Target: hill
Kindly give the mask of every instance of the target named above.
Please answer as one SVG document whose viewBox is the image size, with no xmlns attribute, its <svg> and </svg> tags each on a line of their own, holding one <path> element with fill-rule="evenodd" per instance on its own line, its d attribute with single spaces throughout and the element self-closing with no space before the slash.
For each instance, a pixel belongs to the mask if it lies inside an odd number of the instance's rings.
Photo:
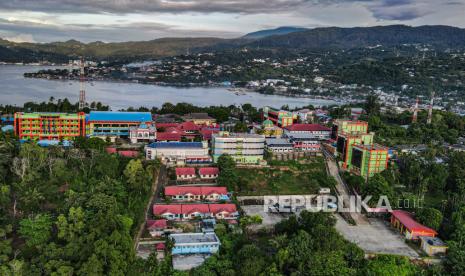
<svg viewBox="0 0 465 276">
<path fill-rule="evenodd" d="M 267 37 L 253 42 L 248 46 L 276 48 L 305 49 L 329 49 L 333 48 L 346 49 L 364 47 L 377 45 L 392 46 L 407 44 L 429 44 L 436 47 L 443 48 L 461 48 L 465 47 L 465 29 L 447 26 L 427 26 L 413 27 L 402 25 L 392 25 L 388 26 L 341 28 L 334 27 L 326 28 L 317 28 L 301 32 L 297 32 L 284 35 Z"/>
<path fill-rule="evenodd" d="M 16 43 L 0 39 L 0 61 L 18 62 L 23 61 L 27 62 L 44 60 L 55 61 L 61 61 L 82 56 L 97 60 L 121 61 L 119 62 L 158 58 L 183 54 L 187 52 L 216 51 L 246 47 L 253 48 L 285 49 L 292 50 L 321 49 L 351 49 L 379 45 L 388 46 L 397 46 L 405 44 L 423 44 L 430 45 L 440 50 L 449 48 L 458 49 L 465 49 L 465 29 L 447 26 L 427 26 L 413 27 L 401 25 L 346 28 L 335 27 L 308 29 L 285 27 L 251 33 L 243 37 L 235 39 L 224 39 L 211 37 L 197 38 L 164 38 L 147 41 L 136 41 L 112 43 L 97 42 L 87 43 L 71 40 L 65 42 L 43 43 Z"/>
<path fill-rule="evenodd" d="M 307 28 L 295 27 L 288 27 L 284 26 L 278 28 L 265 30 L 249 33 L 242 37 L 242 38 L 247 39 L 259 39 L 275 35 L 282 35 L 289 34 L 291 33 L 304 31 L 308 30 Z"/>
</svg>

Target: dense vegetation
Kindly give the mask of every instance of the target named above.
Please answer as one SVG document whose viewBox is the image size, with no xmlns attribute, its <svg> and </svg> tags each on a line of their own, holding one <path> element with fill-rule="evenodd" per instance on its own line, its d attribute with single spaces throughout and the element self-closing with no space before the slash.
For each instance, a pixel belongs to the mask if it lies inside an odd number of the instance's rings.
<svg viewBox="0 0 465 276">
<path fill-rule="evenodd" d="M 99 139 L 77 140 L 75 149 L 52 148 L 45 149 L 29 143 L 19 145 L 10 137 L 0 133 L 0 275 L 127 275 L 133 271 L 144 273 L 150 266 L 146 266 L 135 258 L 133 237 L 139 225 L 143 222 L 145 205 L 150 195 L 149 191 L 158 164 L 136 159 L 132 160 L 108 154 L 104 151 L 105 142 Z"/>
<path fill-rule="evenodd" d="M 354 244 L 348 242 L 334 229 L 335 219 L 327 213 L 311 213 L 304 211 L 299 218 L 292 216 L 276 225 L 271 233 L 263 232 L 252 234 L 244 229 L 243 233 L 232 232 L 222 228 L 216 230 L 222 241 L 220 253 L 210 258 L 200 267 L 194 270 L 190 275 L 242 275 L 253 276 L 257 275 L 270 276 L 293 275 L 413 275 L 420 273 L 422 269 L 414 265 L 405 257 L 382 255 L 370 260 L 364 259 L 364 252 Z"/>
</svg>

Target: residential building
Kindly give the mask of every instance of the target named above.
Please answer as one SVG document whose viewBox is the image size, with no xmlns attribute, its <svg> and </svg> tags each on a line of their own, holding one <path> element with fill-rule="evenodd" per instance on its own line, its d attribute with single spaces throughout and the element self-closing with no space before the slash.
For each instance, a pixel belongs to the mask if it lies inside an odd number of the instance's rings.
<svg viewBox="0 0 465 276">
<path fill-rule="evenodd" d="M 352 153 L 350 162 L 347 167 L 350 168 L 350 171 L 361 176 L 365 178 L 370 177 L 387 169 L 389 158 L 388 148 L 375 144 L 371 145 L 354 145 L 352 149 Z"/>
<path fill-rule="evenodd" d="M 179 168 L 179 167 L 175 169 L 176 177 L 177 180 L 185 181 L 192 180 L 196 178 L 195 168 Z"/>
<path fill-rule="evenodd" d="M 217 162 L 219 157 L 223 154 L 228 154 L 239 164 L 258 164 L 263 161 L 265 137 L 264 135 L 238 133 L 220 132 L 220 133 L 212 135 L 212 144 L 213 148 L 212 150 L 214 162 Z"/>
<path fill-rule="evenodd" d="M 233 220 L 237 219 L 239 215 L 235 204 L 166 204 L 154 204 L 153 207 L 153 214 L 156 216 L 165 218 L 169 220 L 189 220 L 197 218 L 209 218 L 214 217 L 218 219 Z"/>
<path fill-rule="evenodd" d="M 151 160 L 159 158 L 164 162 L 172 163 L 172 162 L 180 164 L 189 164 L 208 163 L 212 161 L 209 153 L 208 144 L 205 142 L 155 142 L 150 144 L 145 147 L 146 157 L 147 159 Z"/>
<path fill-rule="evenodd" d="M 403 210 L 393 210 L 391 213 L 391 225 L 398 229 L 404 235 L 406 239 L 411 240 L 416 240 L 420 237 L 424 236 L 425 237 L 433 237 L 433 238 L 437 235 L 436 231 L 419 223 L 413 219 L 412 215 L 408 212 Z"/>
<path fill-rule="evenodd" d="M 86 128 L 85 115 L 83 112 L 77 113 L 64 113 L 42 112 L 29 113 L 17 112 L 14 116 L 14 132 L 20 139 L 39 140 L 71 140 L 77 137 L 84 137 L 86 133 Z"/>
<path fill-rule="evenodd" d="M 221 243 L 219 239 L 215 233 L 209 232 L 204 233 L 189 233 L 171 234 L 169 239 L 172 239 L 174 243 L 172 250 L 172 255 L 185 254 L 214 254 L 218 252 Z"/>
<path fill-rule="evenodd" d="M 167 220 L 165 219 L 160 219 L 156 220 L 147 220 L 146 223 L 146 227 L 152 237 L 158 237 L 163 236 L 167 227 Z"/>
<path fill-rule="evenodd" d="M 326 140 L 330 139 L 331 133 L 331 129 L 321 125 L 317 124 L 295 124 L 288 126 L 284 127 L 284 134 L 287 135 L 299 134 L 301 138 L 307 138 L 321 141 L 322 140 Z"/>
<path fill-rule="evenodd" d="M 297 115 L 289 111 L 275 109 L 271 107 L 264 107 L 263 110 L 263 119 L 272 121 L 274 125 L 281 127 L 285 127 L 293 124 L 297 119 Z"/>
<path fill-rule="evenodd" d="M 114 141 L 117 138 L 129 138 L 130 127 L 140 127 L 141 125 L 152 126 L 152 117 L 150 112 L 127 112 L 95 111 L 91 111 L 88 117 L 87 122 L 88 131 L 87 135 L 91 137 L 97 137 L 105 139 L 109 138 Z"/>
<path fill-rule="evenodd" d="M 216 119 L 215 119 L 211 117 L 206 113 L 190 113 L 185 115 L 181 118 L 187 122 L 192 122 L 197 125 L 203 125 L 210 126 L 216 124 Z"/>
<path fill-rule="evenodd" d="M 204 167 L 199 169 L 199 175 L 201 179 L 205 180 L 216 179 L 219 175 L 219 169 L 216 167 Z"/>
<path fill-rule="evenodd" d="M 208 186 L 166 186 L 164 192 L 165 196 L 175 201 L 210 201 L 229 200 L 228 193 L 226 187 Z"/>
<path fill-rule="evenodd" d="M 157 137 L 156 136 L 157 132 L 155 126 L 149 126 L 145 124 L 141 124 L 140 126 L 134 126 L 129 128 L 129 135 L 131 143 L 133 143 L 146 142 L 146 143 L 155 141 Z"/>
<path fill-rule="evenodd" d="M 421 245 L 421 249 L 427 254 L 430 256 L 441 255 L 445 255 L 448 249 L 448 246 L 440 239 L 436 237 L 420 236 Z"/>
</svg>

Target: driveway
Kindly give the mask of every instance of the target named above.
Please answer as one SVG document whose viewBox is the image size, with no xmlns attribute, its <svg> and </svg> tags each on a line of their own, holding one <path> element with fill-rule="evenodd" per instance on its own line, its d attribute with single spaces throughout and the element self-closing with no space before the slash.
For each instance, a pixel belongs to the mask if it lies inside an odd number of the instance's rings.
<svg viewBox="0 0 465 276">
<path fill-rule="evenodd" d="M 386 223 L 379 219 L 368 218 L 368 224 L 350 225 L 344 219 L 338 215 L 335 215 L 337 219 L 336 228 L 345 239 L 356 244 L 368 254 L 389 254 L 406 256 L 412 258 L 420 257 L 418 253 L 406 244 L 401 234 L 390 228 Z"/>
</svg>

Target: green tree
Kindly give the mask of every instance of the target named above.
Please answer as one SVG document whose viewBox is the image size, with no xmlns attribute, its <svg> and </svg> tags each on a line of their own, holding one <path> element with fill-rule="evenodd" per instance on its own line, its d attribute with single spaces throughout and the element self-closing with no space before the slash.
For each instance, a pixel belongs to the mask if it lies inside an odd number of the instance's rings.
<svg viewBox="0 0 465 276">
<path fill-rule="evenodd" d="M 32 246 L 37 247 L 45 246 L 46 242 L 50 239 L 51 233 L 52 221 L 50 215 L 46 214 L 39 214 L 34 217 L 21 220 L 20 223 L 19 234 L 25 239 L 28 246 Z"/>
<path fill-rule="evenodd" d="M 416 213 L 416 217 L 420 223 L 421 223 L 433 229 L 438 230 L 439 230 L 443 220 L 443 214 L 439 210 L 432 208 L 419 208 Z"/>
</svg>

